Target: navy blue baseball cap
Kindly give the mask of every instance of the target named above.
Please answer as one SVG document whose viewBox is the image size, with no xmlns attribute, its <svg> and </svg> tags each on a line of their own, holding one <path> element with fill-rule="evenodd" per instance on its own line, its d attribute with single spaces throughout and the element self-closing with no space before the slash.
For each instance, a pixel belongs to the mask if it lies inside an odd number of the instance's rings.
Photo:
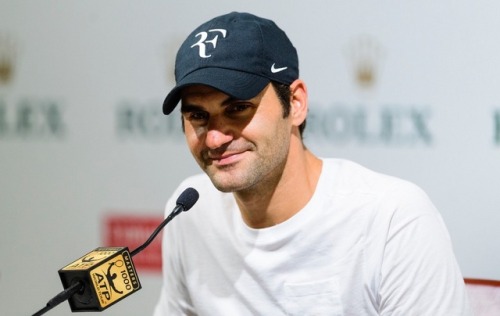
<svg viewBox="0 0 500 316">
<path fill-rule="evenodd" d="M 285 84 L 290 84 L 299 77 L 298 58 L 296 50 L 287 36 L 273 21 L 247 13 L 232 12 L 212 19 L 195 29 L 182 44 L 177 53 L 175 67 L 175 73 L 176 85 L 167 96 L 163 104 L 163 113 L 167 115 L 171 113 L 178 103 L 181 97 L 181 92 L 184 87 L 197 84 L 206 85 L 214 88 L 237 99 L 246 100 L 254 97 L 265 88 L 269 82 L 274 81 Z"/>
</svg>

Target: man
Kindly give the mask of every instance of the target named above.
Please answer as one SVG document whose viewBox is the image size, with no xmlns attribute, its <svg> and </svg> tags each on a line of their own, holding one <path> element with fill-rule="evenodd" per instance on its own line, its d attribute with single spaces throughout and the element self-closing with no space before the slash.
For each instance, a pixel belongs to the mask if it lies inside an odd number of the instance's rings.
<svg viewBox="0 0 500 316">
<path fill-rule="evenodd" d="M 167 204 L 167 211 L 174 207 L 176 196 L 188 186 L 199 190 L 200 198 L 191 211 L 182 215 L 165 230 L 163 244 L 164 285 L 154 315 L 465 315 L 469 313 L 463 280 L 455 259 L 447 231 L 439 214 L 427 197 L 418 187 L 405 181 L 376 173 L 349 161 L 337 159 L 320 159 L 306 148 L 302 140 L 308 108 L 306 84 L 299 78 L 297 53 L 284 32 L 271 21 L 250 14 L 233 12 L 210 20 L 193 31 L 179 49 L 176 60 L 176 86 L 166 97 L 163 107 L 164 114 L 170 114 L 179 102 L 185 136 L 191 152 L 205 174 L 191 177 L 184 181 Z"/>
</svg>

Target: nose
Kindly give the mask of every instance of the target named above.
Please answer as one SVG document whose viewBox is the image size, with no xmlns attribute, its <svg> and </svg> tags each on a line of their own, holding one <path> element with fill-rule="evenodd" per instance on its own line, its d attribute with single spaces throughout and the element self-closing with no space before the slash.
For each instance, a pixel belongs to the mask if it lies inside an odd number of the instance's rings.
<svg viewBox="0 0 500 316">
<path fill-rule="evenodd" d="M 211 149 L 215 149 L 220 147 L 229 142 L 233 139 L 233 135 L 230 131 L 230 129 L 225 123 L 220 120 L 211 120 L 208 125 L 207 130 L 205 142 L 207 147 Z"/>
</svg>

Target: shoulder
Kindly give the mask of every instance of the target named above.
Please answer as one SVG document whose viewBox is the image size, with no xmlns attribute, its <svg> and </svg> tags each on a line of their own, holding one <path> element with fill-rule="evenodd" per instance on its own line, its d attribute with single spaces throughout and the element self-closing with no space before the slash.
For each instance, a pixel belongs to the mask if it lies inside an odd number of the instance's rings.
<svg viewBox="0 0 500 316">
<path fill-rule="evenodd" d="M 370 200 L 378 205 L 380 209 L 395 211 L 399 209 L 413 209 L 412 213 L 432 212 L 436 211 L 425 191 L 418 185 L 410 181 L 400 178 L 375 171 L 352 161 L 340 159 L 325 159 L 325 170 L 333 180 L 336 192 L 341 192 L 359 200 L 364 201 Z"/>
<path fill-rule="evenodd" d="M 355 162 L 349 160 L 328 158 L 323 160 L 325 164 L 325 171 L 331 174 L 328 176 L 331 177 L 345 188 L 363 190 L 375 192 L 389 190 L 396 188 L 412 190 L 420 190 L 418 186 L 407 180 L 375 171 Z"/>
</svg>

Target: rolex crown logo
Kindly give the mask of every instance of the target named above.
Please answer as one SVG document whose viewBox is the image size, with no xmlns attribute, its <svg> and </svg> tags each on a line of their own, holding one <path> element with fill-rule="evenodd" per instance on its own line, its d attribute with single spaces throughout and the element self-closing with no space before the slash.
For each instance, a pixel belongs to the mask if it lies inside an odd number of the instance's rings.
<svg viewBox="0 0 500 316">
<path fill-rule="evenodd" d="M 0 34 L 0 85 L 5 85 L 11 82 L 13 78 L 14 74 L 14 69 L 16 48 L 14 42 L 10 36 L 4 34 Z"/>
<path fill-rule="evenodd" d="M 362 88 L 371 88 L 376 84 L 378 73 L 378 68 L 383 56 L 383 52 L 382 48 L 374 38 L 367 36 L 361 36 L 352 41 L 351 45 L 349 46 L 348 55 L 351 61 L 354 74 L 354 78 L 357 84 Z"/>
</svg>

